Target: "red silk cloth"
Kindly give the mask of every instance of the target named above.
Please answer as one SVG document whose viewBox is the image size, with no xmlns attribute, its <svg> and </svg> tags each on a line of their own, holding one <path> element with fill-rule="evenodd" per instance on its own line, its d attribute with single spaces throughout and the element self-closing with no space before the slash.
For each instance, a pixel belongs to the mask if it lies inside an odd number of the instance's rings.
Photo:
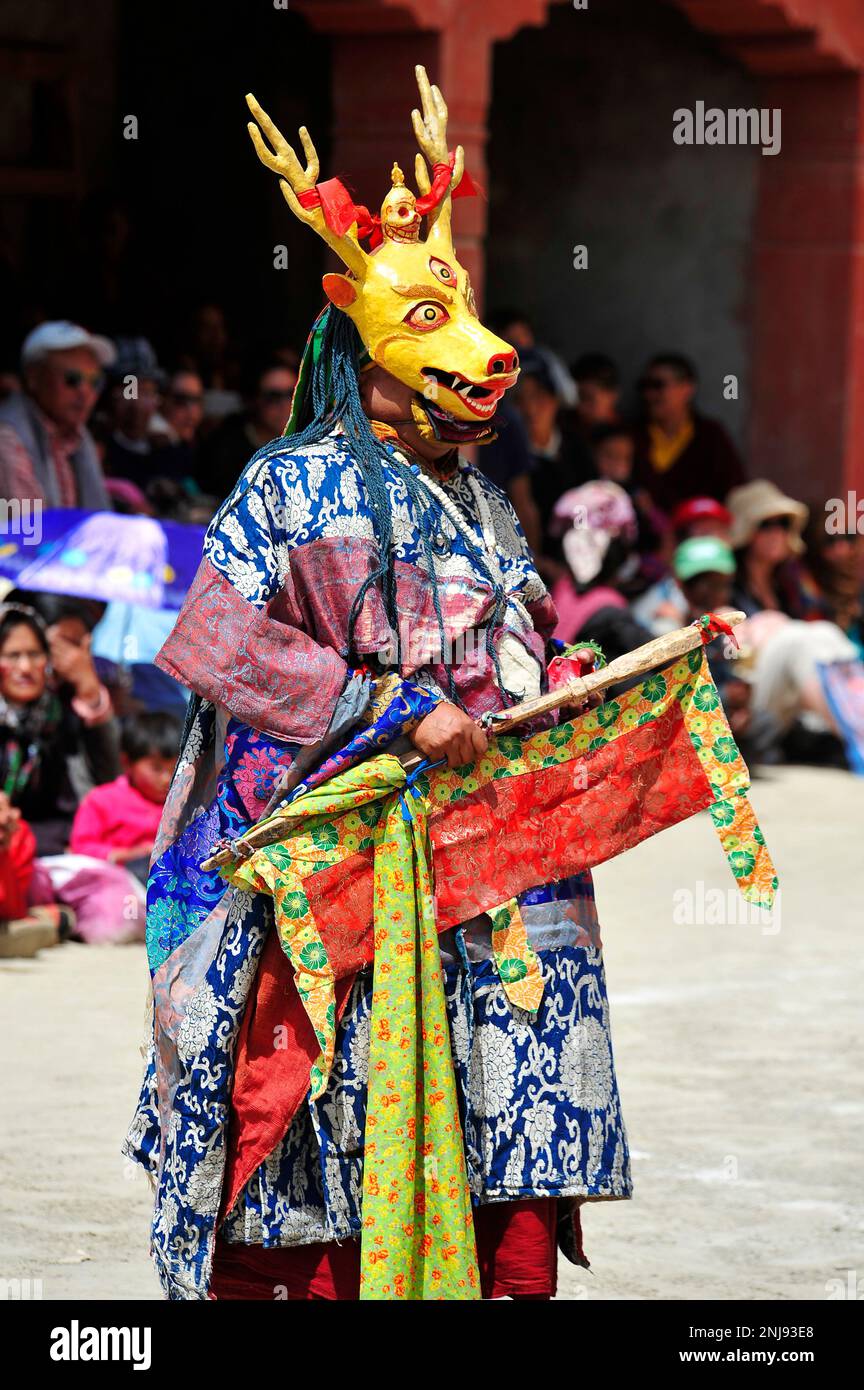
<svg viewBox="0 0 864 1390">
<path fill-rule="evenodd" d="M 727 621 L 717 614 L 712 613 L 705 616 L 694 624 L 700 634 L 703 643 L 706 647 L 716 636 L 722 633 L 731 639 L 736 649 L 741 648 L 733 627 Z"/>
<path fill-rule="evenodd" d="M 275 929 L 268 935 L 242 1022 L 235 1053 L 235 1076 L 230 1109 L 222 1213 L 229 1212 L 241 1190 L 259 1165 L 280 1142 L 309 1089 L 310 1070 L 321 1049 L 297 991 L 292 970 Z M 356 976 L 356 967 L 336 981 L 336 1007 L 337 1023 L 342 1016 Z"/>
<path fill-rule="evenodd" d="M 457 801 L 429 810 L 429 831 L 433 857 L 437 929 L 445 930 L 497 906 L 525 890 L 590 869 L 714 803 L 714 793 L 698 762 L 680 705 L 675 701 L 656 719 L 635 728 L 601 748 L 566 763 L 495 781 Z M 314 874 L 305 884 L 308 900 L 338 975 L 338 958 L 359 966 L 372 960 L 372 851 L 352 855 L 337 865 Z"/>
</svg>

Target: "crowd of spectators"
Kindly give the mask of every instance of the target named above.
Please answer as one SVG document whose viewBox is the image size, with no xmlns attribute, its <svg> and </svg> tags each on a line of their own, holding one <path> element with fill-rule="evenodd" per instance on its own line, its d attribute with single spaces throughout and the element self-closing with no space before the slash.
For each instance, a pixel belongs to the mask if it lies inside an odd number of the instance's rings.
<svg viewBox="0 0 864 1390">
<path fill-rule="evenodd" d="M 106 508 L 180 521 L 206 522 L 230 490 L 252 453 L 284 429 L 300 358 L 292 348 L 278 347 L 242 373 L 231 352 L 222 312 L 216 305 L 205 305 L 193 321 L 190 346 L 168 370 L 162 367 L 151 343 L 143 337 L 104 338 L 68 321 L 43 322 L 25 338 L 18 375 L 3 374 L 0 407 L 0 497 L 34 499 L 46 507 Z"/>
<path fill-rule="evenodd" d="M 558 610 L 561 642 L 597 641 L 609 660 L 708 611 L 739 608 L 747 614 L 738 652 L 727 643 L 710 658 L 731 725 L 747 756 L 760 764 L 801 757 L 864 770 L 859 764 L 864 677 L 864 554 L 855 531 L 832 535 L 825 526 L 825 498 L 797 500 L 760 475 L 758 459 L 744 460 L 723 424 L 699 411 L 696 367 L 679 352 L 657 353 L 635 383 L 636 409 L 625 408 L 625 385 L 613 359 L 587 352 L 570 364 L 539 342 L 526 315 L 509 310 L 494 316 L 494 326 L 521 354 L 520 382 L 499 409 L 497 440 L 477 451 L 476 464 L 509 495 Z M 143 884 L 180 736 L 179 714 L 129 699 L 123 673 L 93 658 L 92 633 L 105 605 L 53 595 L 11 591 L 0 608 L 0 921 L 51 905 L 59 923 L 85 940 L 125 940 L 143 933 Z M 24 339 L 18 376 L 6 372 L 0 386 L 0 497 L 53 507 L 111 511 L 206 524 L 256 449 L 283 431 L 298 373 L 299 353 L 281 345 L 247 368 L 233 349 L 221 309 L 209 303 L 194 318 L 187 346 L 166 370 L 146 338 L 102 338 L 69 321 L 43 322 Z"/>
<path fill-rule="evenodd" d="M 738 634 L 741 647 L 714 645 L 710 658 L 732 728 L 751 762 L 764 764 L 792 758 L 864 770 L 864 547 L 854 525 L 836 534 L 826 524 L 826 498 L 813 496 L 806 505 L 758 474 L 758 460 L 745 461 L 723 424 L 697 409 L 698 375 L 695 366 L 679 352 L 658 353 L 647 363 L 635 386 L 636 409 L 624 409 L 624 384 L 615 362 L 600 353 L 583 354 L 567 370 L 558 355 L 538 342 L 525 314 L 499 313 L 495 327 L 520 349 L 521 374 L 498 439 L 481 453 L 477 463 L 508 493 L 555 599 L 560 621 L 557 636 L 568 643 L 594 639 L 611 659 L 708 611 L 738 609 L 748 616 Z"/>
</svg>

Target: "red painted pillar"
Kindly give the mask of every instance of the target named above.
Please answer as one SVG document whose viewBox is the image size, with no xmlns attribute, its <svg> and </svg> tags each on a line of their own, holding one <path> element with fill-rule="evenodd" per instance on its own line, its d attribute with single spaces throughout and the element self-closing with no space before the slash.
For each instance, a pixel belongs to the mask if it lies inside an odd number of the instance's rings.
<svg viewBox="0 0 864 1390">
<path fill-rule="evenodd" d="M 413 68 L 420 62 L 441 89 L 449 108 L 448 141 L 450 148 L 463 144 L 467 169 L 484 190 L 487 183 L 486 159 L 487 115 L 491 96 L 493 43 L 524 25 L 545 22 L 547 0 L 500 0 L 496 6 L 485 0 L 404 0 L 403 4 L 366 0 L 349 6 L 334 0 L 299 0 L 298 6 L 315 27 L 331 36 L 333 121 L 331 166 L 326 176 L 341 176 L 359 201 L 376 212 L 390 186 L 389 175 L 394 160 L 400 164 L 411 188 L 417 148 L 410 120 L 411 109 L 420 105 Z M 454 206 L 453 225 L 457 251 L 471 278 L 478 304 L 482 307 L 487 204 L 484 197 L 459 199 Z"/>
<path fill-rule="evenodd" d="M 822 76 L 796 76 L 764 81 L 760 104 L 782 109 L 782 153 L 763 159 L 753 247 L 752 358 L 750 463 L 753 474 L 771 476 L 796 495 L 817 500 L 830 496 L 844 496 L 848 487 L 864 496 L 864 85 L 859 74 L 833 73 Z"/>
<path fill-rule="evenodd" d="M 418 31 L 379 35 L 333 35 L 333 89 L 332 172 L 344 178 L 360 201 L 376 212 L 390 185 L 390 171 L 394 160 L 400 164 L 410 186 L 414 189 L 414 161 L 417 150 L 410 119 L 411 109 L 420 105 L 413 67 L 422 62 L 433 82 L 439 83 L 449 107 L 448 140 L 451 149 L 461 143 L 465 148 L 466 168 L 485 187 L 486 110 L 489 96 L 490 40 L 474 34 L 470 55 L 463 49 L 456 52 L 451 29 L 434 33 Z M 487 208 L 483 198 L 459 199 L 454 208 L 453 224 L 457 251 L 471 277 L 479 303 L 482 293 L 483 253 Z"/>
</svg>

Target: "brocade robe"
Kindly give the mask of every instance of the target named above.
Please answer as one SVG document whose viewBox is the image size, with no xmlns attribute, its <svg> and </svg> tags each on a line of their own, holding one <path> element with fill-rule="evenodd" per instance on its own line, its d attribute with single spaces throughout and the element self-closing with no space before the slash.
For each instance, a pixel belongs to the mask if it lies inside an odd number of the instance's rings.
<svg viewBox="0 0 864 1390">
<path fill-rule="evenodd" d="M 194 692 L 183 743 L 154 854 L 148 890 L 147 940 L 154 995 L 154 1038 L 125 1153 L 150 1171 L 157 1186 L 151 1248 L 163 1286 L 171 1299 L 205 1298 L 211 1271 L 215 1231 L 230 1241 L 277 1246 L 356 1237 L 360 1232 L 371 968 L 357 976 L 340 1022 L 334 1065 L 323 1097 L 304 1102 L 225 1212 L 223 1206 L 236 1040 L 274 917 L 269 899 L 234 888 L 199 866 L 224 836 L 236 837 L 262 816 L 278 784 L 345 743 L 365 706 L 368 684 L 356 662 L 373 655 L 386 666 L 393 646 L 380 591 L 369 589 L 348 650 L 348 620 L 357 590 L 377 558 L 376 531 L 362 473 L 344 435 L 339 431 L 296 453 L 288 437 L 280 451 L 250 464 L 208 531 L 200 570 L 158 664 Z M 523 893 L 520 909 L 545 977 L 544 998 L 535 1019 L 510 1004 L 496 971 L 486 917 L 440 935 L 453 1052 L 471 1195 L 477 1203 L 549 1196 L 563 1199 L 622 1198 L 630 1195 L 629 1160 L 612 1057 L 605 978 L 590 874 Z M 441 484 L 462 519 L 459 527 L 434 496 L 430 501 L 432 541 L 447 651 L 458 696 L 472 717 L 505 706 L 482 635 L 493 605 L 493 589 L 477 560 L 483 544 L 482 519 L 465 473 Z M 419 718 L 448 690 L 419 521 L 404 484 L 405 455 L 388 467 L 399 612 L 406 622 L 397 673 Z M 508 500 L 494 484 L 474 470 L 489 511 L 508 604 L 494 643 L 515 641 L 544 678 L 546 643 L 556 616 Z"/>
</svg>

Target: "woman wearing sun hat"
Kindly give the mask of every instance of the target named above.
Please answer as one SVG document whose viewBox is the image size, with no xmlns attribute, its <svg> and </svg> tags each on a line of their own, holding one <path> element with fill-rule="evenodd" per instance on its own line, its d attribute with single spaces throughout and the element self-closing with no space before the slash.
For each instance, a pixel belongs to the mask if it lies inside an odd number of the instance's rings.
<svg viewBox="0 0 864 1390">
<path fill-rule="evenodd" d="M 733 603 L 749 615 L 765 610 L 785 612 L 794 617 L 799 615 L 800 604 L 790 562 L 805 551 L 801 533 L 810 513 L 805 505 L 787 496 L 770 480 L 760 479 L 732 489 L 727 498 L 727 505 L 732 514 L 730 543 L 738 558 L 738 576 Z"/>
<path fill-rule="evenodd" d="M 791 757 L 809 760 L 844 762 L 838 740 L 845 742 L 848 762 L 864 772 L 864 757 L 854 730 L 860 727 L 864 678 L 856 648 L 833 621 L 799 621 L 806 613 L 793 562 L 806 551 L 802 535 L 809 508 L 785 495 L 769 480 L 759 480 L 732 490 L 726 500 L 733 517 L 730 540 L 738 560 L 738 578 L 732 602 L 748 614 L 748 622 L 737 629 L 743 658 L 741 665 L 752 685 L 753 714 L 772 721 L 778 741 L 785 740 Z"/>
</svg>

